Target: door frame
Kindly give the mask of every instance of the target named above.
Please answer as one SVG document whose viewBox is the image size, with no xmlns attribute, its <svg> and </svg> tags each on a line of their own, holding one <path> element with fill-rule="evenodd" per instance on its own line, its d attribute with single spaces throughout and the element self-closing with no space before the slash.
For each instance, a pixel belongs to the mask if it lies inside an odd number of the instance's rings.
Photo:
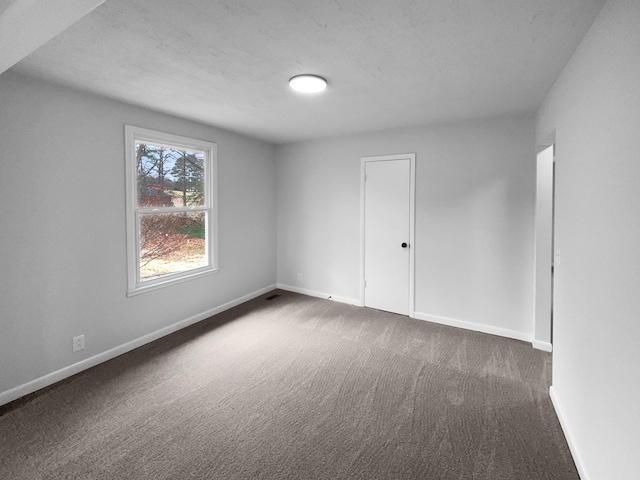
<svg viewBox="0 0 640 480">
<path fill-rule="evenodd" d="M 536 188 L 534 234 L 534 259 L 533 338 L 532 343 L 534 348 L 549 352 L 553 351 L 553 304 L 554 290 L 553 279 L 554 259 L 555 173 L 555 143 L 541 148 L 536 155 Z"/>
<path fill-rule="evenodd" d="M 409 233 L 409 303 L 408 307 L 409 317 L 414 318 L 415 310 L 415 173 L 416 153 L 408 153 L 406 154 L 401 154 L 361 157 L 361 175 L 360 183 L 361 187 L 360 228 L 360 306 L 365 306 L 365 193 L 365 178 L 366 166 L 367 162 L 410 160 L 410 190 Z"/>
</svg>

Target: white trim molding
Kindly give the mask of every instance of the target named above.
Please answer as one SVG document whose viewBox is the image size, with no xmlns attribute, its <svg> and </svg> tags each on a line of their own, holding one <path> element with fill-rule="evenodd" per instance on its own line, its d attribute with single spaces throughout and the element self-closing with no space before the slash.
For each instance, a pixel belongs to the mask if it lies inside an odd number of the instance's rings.
<svg viewBox="0 0 640 480">
<path fill-rule="evenodd" d="M 203 320 L 269 292 L 275 289 L 277 285 L 273 284 L 251 293 L 175 323 L 163 328 L 91 357 L 6 391 L 0 393 L 0 405 L 3 405 L 44 388 L 130 351 Z"/>
<path fill-rule="evenodd" d="M 533 339 L 531 334 L 518 331 L 490 325 L 473 322 L 417 312 L 414 313 L 414 318 L 439 324 L 449 326 L 495 335 L 531 343 Z"/>
<path fill-rule="evenodd" d="M 549 394 L 557 416 L 565 437 L 581 480 L 591 480 L 587 473 L 584 461 L 575 441 L 575 437 L 564 412 L 564 408 L 556 391 L 552 385 L 549 389 Z"/>
<path fill-rule="evenodd" d="M 363 306 L 359 299 L 355 299 L 346 297 L 336 296 L 332 294 L 313 290 L 306 289 L 298 287 L 278 283 L 276 288 L 283 290 L 295 293 L 297 293 L 313 297 L 321 298 L 351 305 L 358 306 Z"/>
<path fill-rule="evenodd" d="M 547 352 L 552 352 L 553 350 L 552 344 L 548 342 L 539 341 L 534 339 L 532 342 L 533 347 L 536 349 L 541 350 Z"/>
<path fill-rule="evenodd" d="M 531 334 L 480 323 L 455 319 L 441 316 L 427 314 L 419 312 L 414 312 L 409 317 L 438 324 L 504 337 L 526 342 L 533 344 L 533 335 Z M 329 293 L 292 286 L 285 284 L 278 283 L 277 288 L 283 290 L 323 299 L 330 300 L 355 306 L 364 307 L 360 299 L 337 296 Z M 539 343 L 532 346 L 541 350 L 550 351 L 551 345 L 548 346 L 549 350 L 546 350 L 547 347 Z"/>
</svg>

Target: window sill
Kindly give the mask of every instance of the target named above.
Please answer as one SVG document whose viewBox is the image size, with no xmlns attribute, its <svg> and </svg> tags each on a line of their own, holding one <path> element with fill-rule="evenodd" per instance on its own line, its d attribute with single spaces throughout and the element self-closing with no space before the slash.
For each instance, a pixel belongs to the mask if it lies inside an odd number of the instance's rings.
<svg viewBox="0 0 640 480">
<path fill-rule="evenodd" d="M 199 270 L 176 277 L 163 279 L 159 279 L 148 284 L 142 284 L 133 289 L 127 290 L 127 297 L 133 297 L 148 292 L 171 286 L 195 279 L 219 273 L 219 268 L 208 268 L 205 270 Z"/>
</svg>

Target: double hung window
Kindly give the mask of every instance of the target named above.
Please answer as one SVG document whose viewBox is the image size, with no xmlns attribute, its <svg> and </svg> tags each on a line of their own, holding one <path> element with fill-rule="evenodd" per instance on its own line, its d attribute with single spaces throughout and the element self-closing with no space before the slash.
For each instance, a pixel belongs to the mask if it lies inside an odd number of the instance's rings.
<svg viewBox="0 0 640 480">
<path fill-rule="evenodd" d="M 128 295 L 133 295 L 217 271 L 217 200 L 216 196 L 217 146 L 213 143 L 131 126 L 125 126 L 127 186 L 127 217 Z"/>
</svg>

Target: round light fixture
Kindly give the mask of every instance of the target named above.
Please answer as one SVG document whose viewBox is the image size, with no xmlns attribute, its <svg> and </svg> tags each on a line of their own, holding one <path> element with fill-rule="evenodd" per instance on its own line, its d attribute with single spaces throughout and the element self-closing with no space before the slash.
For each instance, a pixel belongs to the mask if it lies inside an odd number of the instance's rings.
<svg viewBox="0 0 640 480">
<path fill-rule="evenodd" d="M 292 77 L 289 81 L 290 86 L 293 90 L 304 93 L 317 93 L 325 90 L 327 83 L 325 79 L 316 75 L 305 74 Z"/>
</svg>

